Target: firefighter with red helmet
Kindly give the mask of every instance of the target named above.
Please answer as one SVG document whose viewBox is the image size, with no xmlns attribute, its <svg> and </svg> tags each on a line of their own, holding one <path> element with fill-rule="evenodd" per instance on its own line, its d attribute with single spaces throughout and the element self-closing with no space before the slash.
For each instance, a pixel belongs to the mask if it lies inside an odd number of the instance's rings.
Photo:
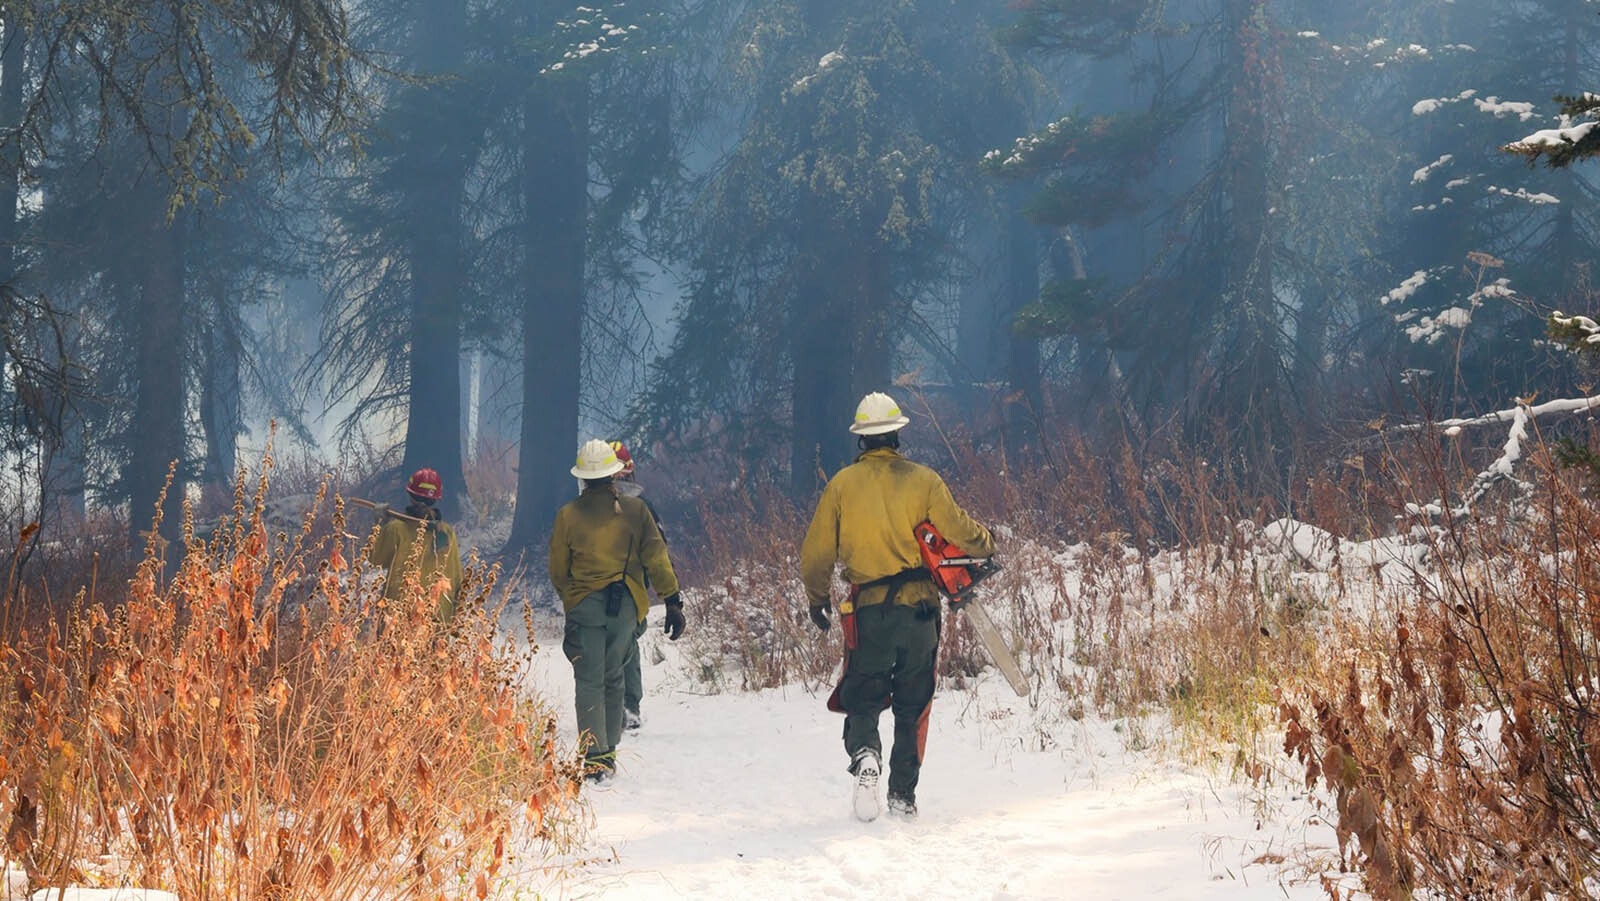
<svg viewBox="0 0 1600 901">
<path fill-rule="evenodd" d="M 384 595 L 391 601 L 398 601 L 403 595 L 408 563 L 416 553 L 416 575 L 425 597 L 432 597 L 441 576 L 448 581 L 448 587 L 438 595 L 434 611 L 441 622 L 448 622 L 454 614 L 462 581 L 462 568 L 458 540 L 453 528 L 442 520 L 436 505 L 443 496 L 443 485 L 439 475 L 433 468 L 420 468 L 410 478 L 406 486 L 409 501 L 403 515 L 395 514 L 385 505 L 377 507 L 381 529 L 377 540 L 370 551 L 369 560 L 387 569 Z"/>
<path fill-rule="evenodd" d="M 648 627 L 645 619 L 641 619 L 634 630 L 632 644 L 628 650 L 624 670 L 624 730 L 636 732 L 642 725 L 641 704 L 643 695 L 642 670 L 638 642 Z M 636 497 L 642 500 L 665 540 L 666 533 L 652 504 L 643 495 L 643 488 L 635 479 L 635 466 L 630 451 L 621 440 L 612 440 L 609 444 L 623 468 L 613 476 L 613 487 L 619 495 Z"/>
</svg>

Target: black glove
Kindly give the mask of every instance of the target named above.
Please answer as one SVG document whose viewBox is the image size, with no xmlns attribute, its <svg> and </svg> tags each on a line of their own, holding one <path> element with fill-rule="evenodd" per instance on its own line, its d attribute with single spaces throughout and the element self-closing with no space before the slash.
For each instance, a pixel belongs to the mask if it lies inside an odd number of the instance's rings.
<svg viewBox="0 0 1600 901">
<path fill-rule="evenodd" d="M 826 632 L 830 628 L 829 607 L 825 604 L 819 604 L 810 606 L 810 618 L 820 632 Z"/>
<path fill-rule="evenodd" d="M 663 630 L 670 640 L 675 641 L 683 634 L 686 624 L 681 600 L 679 594 L 675 593 L 664 599 L 665 615 Z"/>
</svg>

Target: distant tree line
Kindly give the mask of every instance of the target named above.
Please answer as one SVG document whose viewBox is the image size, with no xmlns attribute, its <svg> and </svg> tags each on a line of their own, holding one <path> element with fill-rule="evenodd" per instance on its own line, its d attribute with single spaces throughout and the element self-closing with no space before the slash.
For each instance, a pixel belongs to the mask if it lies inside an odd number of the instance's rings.
<svg viewBox="0 0 1600 901">
<path fill-rule="evenodd" d="M 250 425 L 272 416 L 305 441 L 323 409 L 339 410 L 345 435 L 394 436 L 396 470 L 434 466 L 468 503 L 466 424 L 492 405 L 518 451 L 516 513 L 506 550 L 538 546 L 553 510 L 573 490 L 565 472 L 582 427 L 766 476 L 805 498 L 853 452 L 839 423 L 862 393 L 899 383 L 946 398 L 975 428 L 969 439 L 1026 461 L 1071 427 L 1098 441 L 1208 448 L 1261 491 L 1283 485 L 1322 436 L 1391 408 L 1469 412 L 1571 377 L 1564 356 L 1532 347 L 1548 310 L 1589 311 L 1598 234 L 1591 177 L 1569 165 L 1600 137 L 1514 149 L 1553 165 L 1534 169 L 1499 148 L 1539 129 L 1591 121 L 1600 18 L 1560 0 L 1328 4 L 1291 0 L 1030 0 L 1024 3 L 807 0 L 589 0 L 265 0 L 38 0 L 0 5 L 0 268 L 4 268 L 4 453 L 21 486 L 20 518 L 69 523 L 92 499 L 146 523 L 175 460 L 166 524 L 175 525 L 183 485 L 226 486 Z M 682 295 L 659 349 L 645 310 L 662 283 Z M 500 372 L 505 392 L 485 400 L 468 359 Z"/>
</svg>

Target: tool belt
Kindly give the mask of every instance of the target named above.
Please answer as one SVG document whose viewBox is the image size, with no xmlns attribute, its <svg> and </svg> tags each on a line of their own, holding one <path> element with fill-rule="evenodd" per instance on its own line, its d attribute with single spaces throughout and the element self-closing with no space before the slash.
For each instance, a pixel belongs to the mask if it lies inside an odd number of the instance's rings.
<svg viewBox="0 0 1600 901">
<path fill-rule="evenodd" d="M 841 628 L 847 650 L 857 648 L 857 628 L 855 618 L 856 600 L 861 590 L 882 586 L 888 586 L 883 604 L 893 604 L 900 589 L 907 584 L 921 580 L 932 580 L 926 567 L 919 566 L 906 569 L 888 576 L 858 584 L 852 584 L 848 596 L 840 605 L 840 616 Z M 926 618 L 937 613 L 937 606 L 919 605 L 918 618 Z"/>
</svg>

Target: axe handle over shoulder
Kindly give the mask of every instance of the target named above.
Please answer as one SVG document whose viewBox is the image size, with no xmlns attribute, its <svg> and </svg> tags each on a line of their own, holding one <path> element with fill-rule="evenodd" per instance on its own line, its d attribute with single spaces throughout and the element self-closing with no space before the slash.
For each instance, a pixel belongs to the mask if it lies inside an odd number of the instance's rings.
<svg viewBox="0 0 1600 901">
<path fill-rule="evenodd" d="M 415 523 L 426 523 L 424 519 L 396 511 L 391 508 L 386 508 L 385 512 L 389 516 Z M 366 499 L 352 497 L 347 499 L 355 505 L 370 509 L 376 509 L 383 505 Z"/>
</svg>

